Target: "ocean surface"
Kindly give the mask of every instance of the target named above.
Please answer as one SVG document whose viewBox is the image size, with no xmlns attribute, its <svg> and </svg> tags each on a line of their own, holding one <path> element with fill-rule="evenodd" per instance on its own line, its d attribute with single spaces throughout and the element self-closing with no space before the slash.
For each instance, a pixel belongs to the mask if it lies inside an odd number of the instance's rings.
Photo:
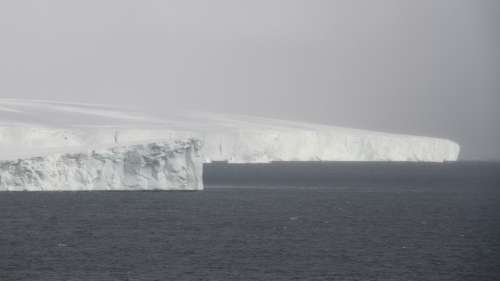
<svg viewBox="0 0 500 281">
<path fill-rule="evenodd" d="M 235 166 L 220 164 L 207 167 L 205 177 L 207 184 L 205 192 L 0 192 L 0 280 L 273 280 L 473 280 L 477 281 L 500 280 L 500 164 L 472 163 L 456 166 L 410 166 L 406 164 L 360 165 L 354 164 L 278 164 L 265 166 Z M 314 179 L 299 173 L 308 169 L 318 172 Z"/>
</svg>

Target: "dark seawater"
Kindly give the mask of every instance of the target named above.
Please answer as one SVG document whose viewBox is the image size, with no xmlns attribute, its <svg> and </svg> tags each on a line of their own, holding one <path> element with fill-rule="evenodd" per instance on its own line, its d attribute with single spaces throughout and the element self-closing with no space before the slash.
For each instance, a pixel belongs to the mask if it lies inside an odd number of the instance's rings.
<svg viewBox="0 0 500 281">
<path fill-rule="evenodd" d="M 452 170 L 445 176 L 436 176 L 438 167 L 413 170 L 418 172 L 401 175 L 401 171 L 387 170 L 383 178 L 371 168 L 370 177 L 362 168 L 360 174 L 336 180 L 328 176 L 309 185 L 300 182 L 296 172 L 277 167 L 281 175 L 276 184 L 265 185 L 264 175 L 251 170 L 257 184 L 253 187 L 248 180 L 240 186 L 233 177 L 230 184 L 223 184 L 221 174 L 208 167 L 206 177 L 209 186 L 203 192 L 0 192 L 0 280 L 297 280 L 500 280 L 500 188 L 496 174 L 500 165 L 468 164 L 475 167 Z M 322 173 L 336 174 L 330 168 Z M 264 171 L 274 174 L 271 166 Z"/>
</svg>

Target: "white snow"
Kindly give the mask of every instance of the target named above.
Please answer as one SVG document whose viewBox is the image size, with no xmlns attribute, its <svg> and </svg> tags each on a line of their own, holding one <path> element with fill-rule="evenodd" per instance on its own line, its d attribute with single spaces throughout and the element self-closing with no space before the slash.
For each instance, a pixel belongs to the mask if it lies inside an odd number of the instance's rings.
<svg viewBox="0 0 500 281">
<path fill-rule="evenodd" d="M 196 140 L 182 142 L 178 141 L 166 143 L 159 142 L 115 147 L 76 153 L 58 153 L 25 159 L 0 161 L 0 191 L 14 191 L 25 190 L 36 191 L 59 190 L 148 190 L 152 189 L 173 190 L 199 190 L 203 188 L 202 181 L 202 165 L 198 155 L 199 144 Z"/>
<path fill-rule="evenodd" d="M 188 139 L 195 139 L 201 142 L 201 158 L 204 162 L 221 161 L 240 163 L 279 161 L 427 161 L 434 162 L 453 161 L 458 158 L 460 147 L 455 142 L 444 139 L 377 132 L 248 116 L 168 111 L 157 115 L 140 113 L 132 109 L 112 106 L 33 100 L 0 99 L 0 159 L 8 160 L 51 155 L 55 153 L 72 153 L 90 150 L 101 147 L 125 146 L 133 144 L 148 144 L 156 141 L 167 144 Z"/>
</svg>

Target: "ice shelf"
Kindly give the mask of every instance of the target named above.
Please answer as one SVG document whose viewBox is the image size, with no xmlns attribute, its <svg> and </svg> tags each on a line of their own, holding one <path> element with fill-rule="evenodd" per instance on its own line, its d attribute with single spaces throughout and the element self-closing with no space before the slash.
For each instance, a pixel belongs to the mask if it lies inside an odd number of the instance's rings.
<svg viewBox="0 0 500 281">
<path fill-rule="evenodd" d="M 22 163 L 30 167 L 36 164 L 48 169 L 48 165 L 55 165 L 62 170 L 67 169 L 56 165 L 73 165 L 71 170 L 82 162 L 90 166 L 99 162 L 88 151 L 102 147 L 129 147 L 133 144 L 145 147 L 152 143 L 162 143 L 165 148 L 170 144 L 187 139 L 196 140 L 199 144 L 198 158 L 181 162 L 197 161 L 201 162 L 224 161 L 231 163 L 252 163 L 276 161 L 413 161 L 440 162 L 457 160 L 460 149 L 459 144 L 446 139 L 387 133 L 257 117 L 208 113 L 176 112 L 167 111 L 160 114 L 145 114 L 135 110 L 111 106 L 48 101 L 0 99 L 0 160 L 11 160 L 2 164 L 10 169 L 23 166 L 12 161 L 16 159 L 24 159 Z M 137 179 L 120 179 L 120 184 L 125 184 L 125 188 L 199 188 L 201 184 L 200 175 L 196 176 L 197 184 L 181 181 L 181 176 L 175 180 L 151 180 L 134 184 L 145 175 L 140 172 Z M 68 180 L 58 177 L 49 180 L 59 188 L 64 188 L 64 184 L 72 185 L 67 189 L 88 188 L 96 186 L 93 178 L 79 178 L 82 172 L 75 172 Z M 32 180 L 18 173 L 18 189 Z M 2 181 L 9 181 L 10 187 L 15 183 L 5 167 Z M 118 182 L 110 184 L 99 179 L 99 186 L 105 189 L 112 186 L 116 187 Z M 153 170 L 144 169 L 144 173 L 153 178 Z M 83 160 L 70 160 L 82 153 Z M 34 184 L 39 190 L 49 185 Z M 123 160 L 128 154 L 124 152 L 123 156 L 114 155 Z M 65 183 L 55 184 L 59 179 Z M 116 170 L 112 174 L 120 177 Z M 195 163 L 201 168 L 202 163 Z"/>
</svg>

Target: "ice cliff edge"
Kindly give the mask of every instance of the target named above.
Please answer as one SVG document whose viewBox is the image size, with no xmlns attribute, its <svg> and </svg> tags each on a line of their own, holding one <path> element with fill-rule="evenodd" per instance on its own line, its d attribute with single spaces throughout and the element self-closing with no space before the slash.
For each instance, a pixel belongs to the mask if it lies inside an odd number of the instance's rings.
<svg viewBox="0 0 500 281">
<path fill-rule="evenodd" d="M 189 141 L 155 142 L 145 144 L 127 145 L 75 153 L 58 153 L 24 159 L 0 161 L 0 191 L 11 191 L 28 190 L 32 191 L 53 190 L 149 190 L 153 189 L 170 190 L 198 190 L 203 189 L 202 176 L 202 165 L 199 153 L 200 143 L 194 139 Z"/>
</svg>

